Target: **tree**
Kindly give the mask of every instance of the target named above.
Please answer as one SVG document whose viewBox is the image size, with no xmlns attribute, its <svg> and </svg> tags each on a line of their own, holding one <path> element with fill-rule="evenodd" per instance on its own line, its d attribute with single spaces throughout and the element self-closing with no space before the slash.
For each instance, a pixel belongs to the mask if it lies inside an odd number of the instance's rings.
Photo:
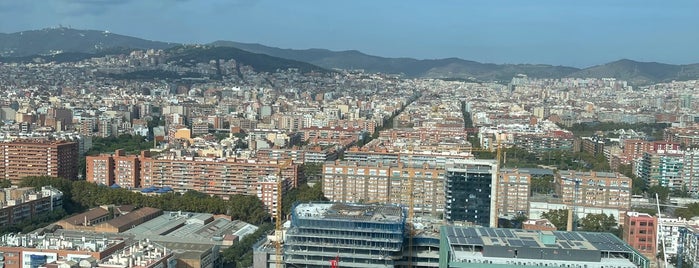
<svg viewBox="0 0 699 268">
<path fill-rule="evenodd" d="M 613 215 L 601 214 L 587 214 L 580 222 L 580 226 L 584 231 L 595 232 L 612 232 L 613 229 L 617 227 L 616 221 Z"/>
<path fill-rule="evenodd" d="M 554 177 L 551 175 L 545 175 L 547 176 L 537 177 L 532 177 L 531 180 L 531 194 L 537 193 L 542 194 L 549 194 L 553 192 L 554 190 Z"/>
<path fill-rule="evenodd" d="M 650 198 L 655 198 L 655 197 L 657 193 L 658 197 L 660 203 L 664 203 L 668 198 L 670 191 L 667 187 L 664 187 L 659 185 L 655 185 L 648 188 L 647 192 Z"/>
<path fill-rule="evenodd" d="M 693 217 L 699 216 L 699 203 L 691 203 L 686 206 L 686 208 L 679 208 L 675 209 L 674 214 L 675 212 L 675 216 L 687 219 L 691 219 Z"/>
<path fill-rule="evenodd" d="M 10 180 L 6 179 L 2 179 L 1 181 L 0 179 L 0 188 L 8 188 L 12 186 L 12 184 Z"/>
<path fill-rule="evenodd" d="M 566 209 L 559 209 L 555 210 L 550 210 L 547 212 L 542 213 L 542 218 L 544 218 L 548 220 L 557 227 L 558 230 L 566 230 L 567 224 L 568 214 L 568 210 Z"/>
</svg>

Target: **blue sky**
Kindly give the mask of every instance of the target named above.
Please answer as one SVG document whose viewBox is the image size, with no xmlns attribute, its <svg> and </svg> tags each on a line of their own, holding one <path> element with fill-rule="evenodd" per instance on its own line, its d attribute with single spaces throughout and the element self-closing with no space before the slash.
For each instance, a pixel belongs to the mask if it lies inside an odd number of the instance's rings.
<svg viewBox="0 0 699 268">
<path fill-rule="evenodd" d="M 0 0 L 0 32 L 6 33 L 64 25 L 74 28 L 103 30 L 153 40 L 190 43 L 205 43 L 222 40 L 256 43 L 285 48 L 324 48 L 334 50 L 358 50 L 368 54 L 389 57 L 438 58 L 456 57 L 483 62 L 504 63 L 539 63 L 585 67 L 625 58 L 636 60 L 679 64 L 699 62 L 699 0 L 650 1 L 638 0 L 595 0 L 573 1 L 552 0 L 428 1 L 358 0 L 344 1 L 322 0 L 86 0 Z"/>
</svg>

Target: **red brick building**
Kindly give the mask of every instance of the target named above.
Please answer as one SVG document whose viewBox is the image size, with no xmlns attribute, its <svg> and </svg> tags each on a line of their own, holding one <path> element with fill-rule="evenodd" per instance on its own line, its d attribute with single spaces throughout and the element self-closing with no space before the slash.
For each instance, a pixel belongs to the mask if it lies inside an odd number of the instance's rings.
<svg viewBox="0 0 699 268">
<path fill-rule="evenodd" d="M 86 181 L 110 186 L 116 184 L 124 188 L 136 188 L 140 187 L 140 160 L 148 156 L 148 152 L 143 152 L 140 157 L 135 155 L 127 155 L 121 150 L 116 150 L 113 155 L 86 156 Z"/>
<path fill-rule="evenodd" d="M 624 221 L 623 228 L 623 240 L 650 259 L 655 259 L 657 252 L 657 243 L 656 239 L 657 235 L 657 218 L 645 213 L 633 212 L 627 212 L 627 216 Z"/>
<path fill-rule="evenodd" d="M 0 178 L 11 180 L 14 184 L 18 184 L 23 177 L 32 176 L 47 176 L 60 177 L 68 179 L 77 179 L 78 169 L 79 145 L 75 142 L 50 140 L 26 139 L 0 143 L 0 174 Z"/>
</svg>

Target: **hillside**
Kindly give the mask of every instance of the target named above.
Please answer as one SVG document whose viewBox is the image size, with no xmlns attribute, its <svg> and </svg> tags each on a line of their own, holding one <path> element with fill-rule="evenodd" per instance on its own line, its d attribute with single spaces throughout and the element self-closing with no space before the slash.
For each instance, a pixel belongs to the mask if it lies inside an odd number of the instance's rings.
<svg viewBox="0 0 699 268">
<path fill-rule="evenodd" d="M 675 65 L 652 62 L 639 62 L 626 59 L 592 67 L 581 70 L 570 75 L 572 77 L 593 77 L 597 78 L 610 77 L 628 81 L 632 84 L 640 85 L 661 82 L 668 82 L 674 80 L 687 80 L 699 78 L 699 64 L 681 65 Z"/>
<path fill-rule="evenodd" d="M 174 55 L 170 61 L 184 64 L 219 59 L 235 59 L 259 71 L 272 72 L 278 69 L 297 68 L 303 72 L 314 71 L 326 71 L 330 69 L 361 69 L 370 73 L 382 73 L 399 74 L 409 77 L 444 78 L 508 82 L 515 74 L 525 74 L 531 77 L 542 78 L 585 77 L 602 78 L 611 77 L 628 81 L 634 85 L 640 85 L 677 80 L 699 79 L 699 64 L 675 65 L 651 62 L 638 62 L 630 60 L 622 60 L 582 69 L 572 67 L 535 64 L 501 64 L 483 63 L 456 58 L 436 59 L 390 58 L 368 55 L 355 50 L 341 51 L 333 51 L 325 49 L 284 49 L 255 44 L 251 44 L 228 41 L 218 41 L 211 44 L 217 48 L 201 46 L 188 46 L 188 53 Z M 44 61 L 73 61 L 120 51 L 124 52 L 134 49 L 155 49 L 182 48 L 180 44 L 153 41 L 101 31 L 64 28 L 52 28 L 6 34 L 0 32 L 0 56 L 4 62 L 25 62 L 40 59 Z"/>
<path fill-rule="evenodd" d="M 228 41 L 216 41 L 211 45 L 234 47 L 242 49 L 247 51 L 306 62 L 322 67 L 331 69 L 335 68 L 344 69 L 362 69 L 368 72 L 375 72 L 401 74 L 411 77 L 452 78 L 467 78 L 471 77 L 481 80 L 510 80 L 514 74 L 526 74 L 532 77 L 562 77 L 577 71 L 577 68 L 560 66 L 523 64 L 523 65 L 489 64 L 455 58 L 428 60 L 420 60 L 409 58 L 387 58 L 369 55 L 353 50 L 336 52 L 324 49 L 308 49 L 302 50 L 274 48 L 258 44 L 251 44 Z"/>
<path fill-rule="evenodd" d="M 228 60 L 233 59 L 242 64 L 251 66 L 255 71 L 262 72 L 274 72 L 277 70 L 285 70 L 291 68 L 296 68 L 303 72 L 327 72 L 327 70 L 311 64 L 303 62 L 275 57 L 269 55 L 254 53 L 231 47 L 194 46 L 181 46 L 166 50 L 170 55 L 167 60 L 169 63 L 187 66 L 197 63 L 207 63 L 212 60 Z"/>
<path fill-rule="evenodd" d="M 96 53 L 102 50 L 112 48 L 163 49 L 175 46 L 178 44 L 146 40 L 138 38 L 110 33 L 105 31 L 85 30 L 79 30 L 67 28 L 51 28 L 47 29 L 26 31 L 8 34 L 0 34 L 0 56 L 9 57 L 22 57 L 36 55 L 54 54 L 60 51 L 65 52 L 92 53 Z"/>
</svg>

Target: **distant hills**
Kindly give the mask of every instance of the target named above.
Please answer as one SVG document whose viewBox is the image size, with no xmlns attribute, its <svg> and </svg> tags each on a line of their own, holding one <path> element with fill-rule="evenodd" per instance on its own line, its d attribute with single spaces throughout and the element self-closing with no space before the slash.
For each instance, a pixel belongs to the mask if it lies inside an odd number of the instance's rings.
<svg viewBox="0 0 699 268">
<path fill-rule="evenodd" d="M 89 30 L 80 30 L 68 28 L 51 28 L 47 29 L 26 31 L 8 34 L 0 34 L 0 56 L 9 57 L 23 57 L 27 56 L 53 54 L 58 51 L 67 52 L 90 53 L 97 53 L 105 49 L 122 47 L 123 48 L 150 49 L 163 49 L 172 47 L 179 44 L 147 40 L 103 31 Z"/>
<path fill-rule="evenodd" d="M 275 48 L 257 44 L 240 43 L 229 41 L 218 41 L 210 44 L 217 46 L 230 46 L 253 52 L 266 54 L 278 57 L 311 63 L 325 68 L 354 69 L 362 69 L 368 72 L 375 72 L 397 74 L 403 74 L 409 77 L 454 78 L 474 78 L 480 80 L 510 80 L 515 74 L 525 74 L 535 77 L 563 77 L 580 70 L 572 67 L 524 64 L 519 65 L 483 63 L 455 58 L 424 60 L 420 60 L 409 58 L 387 58 L 369 55 L 354 50 L 337 52 L 324 49 L 310 49 L 300 50 Z"/>
<path fill-rule="evenodd" d="M 186 51 L 174 56 L 177 61 L 201 61 L 213 59 L 235 59 L 260 71 L 273 71 L 277 69 L 297 68 L 303 71 L 323 71 L 327 69 L 362 69 L 368 72 L 399 74 L 409 77 L 444 78 L 467 79 L 485 81 L 509 81 L 515 74 L 525 74 L 531 77 L 544 78 L 585 77 L 601 78 L 610 77 L 628 81 L 633 84 L 639 85 L 676 80 L 699 79 L 699 64 L 675 65 L 651 62 L 638 62 L 626 59 L 582 69 L 572 67 L 537 64 L 501 64 L 483 63 L 455 58 L 421 60 L 410 58 L 390 58 L 368 55 L 355 50 L 343 51 L 332 51 L 324 49 L 284 49 L 255 44 L 241 43 L 229 41 L 217 41 L 209 44 L 217 48 L 199 48 Z M 101 31 L 60 28 L 52 28 L 7 34 L 0 33 L 0 56 L 5 56 L 0 61 L 14 61 L 30 59 L 41 55 L 44 60 L 77 60 L 94 55 L 100 55 L 112 51 L 122 51 L 126 49 L 165 49 L 177 47 L 181 44 L 153 41 Z M 65 55 L 53 55 L 58 51 L 66 53 Z"/>
<path fill-rule="evenodd" d="M 613 77 L 619 79 L 628 81 L 632 84 L 641 85 L 662 82 L 668 82 L 674 80 L 686 80 L 699 79 L 699 64 L 675 65 L 652 62 L 639 62 L 626 59 L 620 60 L 605 64 L 591 67 L 580 70 L 569 75 L 571 77 Z"/>
</svg>

